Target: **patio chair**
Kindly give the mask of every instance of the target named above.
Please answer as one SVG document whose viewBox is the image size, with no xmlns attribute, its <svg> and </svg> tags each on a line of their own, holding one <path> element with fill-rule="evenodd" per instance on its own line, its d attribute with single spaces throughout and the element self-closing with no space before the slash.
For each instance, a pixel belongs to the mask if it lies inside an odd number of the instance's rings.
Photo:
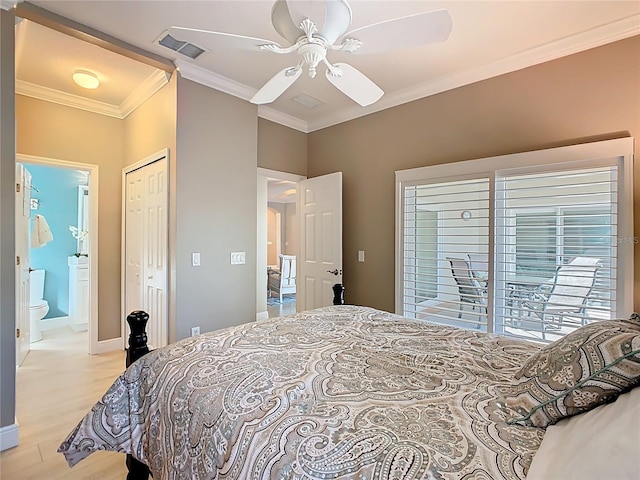
<svg viewBox="0 0 640 480">
<path fill-rule="evenodd" d="M 466 255 L 468 256 L 470 268 L 473 276 L 483 287 L 487 287 L 488 273 L 488 255 L 484 253 L 470 253 Z"/>
<path fill-rule="evenodd" d="M 457 285 L 460 299 L 458 318 L 462 318 L 463 306 L 465 304 L 471 305 L 474 312 L 478 308 L 478 319 L 481 320 L 482 312 L 487 313 L 487 291 L 473 275 L 469 261 L 461 258 L 446 257 L 451 266 L 452 275 Z"/>
<path fill-rule="evenodd" d="M 538 292 L 533 294 L 530 300 L 523 302 L 524 312 L 529 316 L 534 315 L 540 319 L 544 340 L 546 330 L 560 329 L 566 316 L 579 317 L 581 325 L 585 325 L 588 320 L 586 309 L 589 297 L 593 289 L 599 265 L 592 261 L 574 262 L 557 267 L 553 283 L 548 293 Z"/>
</svg>

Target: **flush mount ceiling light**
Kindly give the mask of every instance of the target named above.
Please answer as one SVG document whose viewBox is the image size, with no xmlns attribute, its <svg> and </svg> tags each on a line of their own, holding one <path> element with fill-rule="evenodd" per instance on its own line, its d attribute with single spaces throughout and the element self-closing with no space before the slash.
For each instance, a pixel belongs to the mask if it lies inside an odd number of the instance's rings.
<svg viewBox="0 0 640 480">
<path fill-rule="evenodd" d="M 84 88 L 89 89 L 94 89 L 98 87 L 100 83 L 96 75 L 91 72 L 86 71 L 82 70 L 77 70 L 72 76 L 75 83 Z"/>
</svg>

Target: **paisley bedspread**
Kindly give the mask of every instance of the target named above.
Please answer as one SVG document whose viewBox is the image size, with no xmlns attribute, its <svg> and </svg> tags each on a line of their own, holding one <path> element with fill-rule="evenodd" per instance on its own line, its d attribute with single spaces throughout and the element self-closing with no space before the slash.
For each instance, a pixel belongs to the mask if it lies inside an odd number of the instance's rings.
<svg viewBox="0 0 640 480">
<path fill-rule="evenodd" d="M 189 338 L 151 352 L 125 371 L 59 447 L 71 467 L 97 449 L 130 453 L 150 466 L 154 479 L 361 479 L 523 479 L 545 430 L 506 424 L 496 404 L 496 387 L 511 382 L 514 373 L 539 346 L 527 342 L 413 320 L 366 307 L 334 306 L 269 320 L 254 322 Z"/>
</svg>

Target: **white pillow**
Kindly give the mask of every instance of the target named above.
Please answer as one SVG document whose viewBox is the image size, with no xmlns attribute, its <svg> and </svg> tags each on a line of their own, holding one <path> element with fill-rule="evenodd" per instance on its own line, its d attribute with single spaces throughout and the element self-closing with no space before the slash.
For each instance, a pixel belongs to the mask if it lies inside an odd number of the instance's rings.
<svg viewBox="0 0 640 480">
<path fill-rule="evenodd" d="M 635 480 L 640 479 L 640 386 L 619 396 L 615 402 L 603 405 L 581 414 L 564 419 L 553 425 L 548 426 L 542 442 L 534 457 L 527 476 L 527 480 Z"/>
</svg>

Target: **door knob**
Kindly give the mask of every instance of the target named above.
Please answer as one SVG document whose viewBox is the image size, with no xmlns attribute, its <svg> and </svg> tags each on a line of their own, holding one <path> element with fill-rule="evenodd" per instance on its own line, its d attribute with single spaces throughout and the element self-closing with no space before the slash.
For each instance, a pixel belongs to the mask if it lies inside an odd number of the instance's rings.
<svg viewBox="0 0 640 480">
<path fill-rule="evenodd" d="M 327 270 L 327 273 L 330 273 L 336 276 L 342 274 L 342 270 L 336 269 L 332 270 Z"/>
</svg>

